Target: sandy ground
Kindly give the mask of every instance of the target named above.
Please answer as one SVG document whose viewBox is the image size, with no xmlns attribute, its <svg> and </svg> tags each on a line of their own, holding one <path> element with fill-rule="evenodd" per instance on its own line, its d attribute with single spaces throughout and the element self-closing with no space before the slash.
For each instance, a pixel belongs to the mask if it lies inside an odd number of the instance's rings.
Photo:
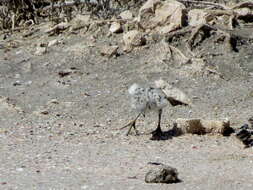
<svg viewBox="0 0 253 190">
<path fill-rule="evenodd" d="M 122 36 L 113 36 L 106 39 L 102 37 L 91 45 L 89 34 L 82 36 L 76 35 L 55 37 L 62 39 L 64 43 L 50 48 L 47 54 L 40 56 L 34 56 L 34 44 L 42 41 L 39 37 L 23 40 L 23 45 L 6 52 L 0 48 L 0 189 L 111 189 L 195 189 L 241 189 L 245 190 L 253 188 L 252 148 L 243 149 L 243 145 L 232 136 L 228 137 L 213 135 L 185 135 L 161 141 L 150 141 L 150 135 L 144 133 L 155 129 L 158 114 L 152 113 L 145 118 L 141 118 L 137 124 L 142 134 L 138 136 L 133 135 L 125 136 L 126 130 L 117 130 L 137 114 L 131 110 L 127 93 L 127 88 L 134 82 L 143 82 L 151 84 L 156 80 L 161 78 L 181 89 L 193 100 L 193 107 L 186 106 L 168 107 L 163 112 L 162 127 L 164 131 L 170 130 L 174 118 L 200 118 L 213 119 L 230 118 L 232 127 L 240 127 L 252 115 L 253 97 L 253 89 L 251 45 L 245 45 L 241 52 L 217 56 L 209 59 L 209 63 L 219 65 L 219 70 L 225 77 L 224 79 L 212 74 L 206 75 L 198 74 L 194 75 L 181 72 L 181 65 L 170 65 L 156 60 L 157 51 L 157 44 L 149 44 L 145 47 L 135 50 L 130 53 L 111 58 L 101 56 L 97 47 L 107 43 L 116 43 Z M 144 180 L 145 175 L 149 168 L 148 162 L 160 162 L 177 168 L 181 182 L 174 184 L 146 184 Z M 70 71 L 69 75 L 62 77 L 57 73 L 65 70 Z M 43 40 L 51 40 L 56 38 L 52 37 Z M 210 44 L 207 40 L 206 47 Z"/>
</svg>

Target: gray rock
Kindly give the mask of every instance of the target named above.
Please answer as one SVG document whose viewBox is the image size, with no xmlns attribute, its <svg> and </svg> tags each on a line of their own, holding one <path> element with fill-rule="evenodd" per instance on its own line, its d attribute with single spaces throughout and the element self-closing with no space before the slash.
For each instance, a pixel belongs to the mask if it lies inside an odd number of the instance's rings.
<svg viewBox="0 0 253 190">
<path fill-rule="evenodd" d="M 176 183 L 180 181 L 178 178 L 178 174 L 177 169 L 171 167 L 163 164 L 159 165 L 157 165 L 153 168 L 148 171 L 145 177 L 145 182 L 148 183 Z"/>
</svg>

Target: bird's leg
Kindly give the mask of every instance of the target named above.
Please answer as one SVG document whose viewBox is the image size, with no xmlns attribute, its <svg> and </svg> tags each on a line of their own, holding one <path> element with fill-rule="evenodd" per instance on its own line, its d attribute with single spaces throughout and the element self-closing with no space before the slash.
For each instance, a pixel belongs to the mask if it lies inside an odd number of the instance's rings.
<svg viewBox="0 0 253 190">
<path fill-rule="evenodd" d="M 162 132 L 160 124 L 161 126 L 161 123 L 162 109 L 160 109 L 158 113 L 158 123 L 157 127 L 152 133 L 152 139 L 157 139 L 162 136 Z"/>
<path fill-rule="evenodd" d="M 128 136 L 131 131 L 131 130 L 133 127 L 136 133 L 137 134 L 138 134 L 138 130 L 137 130 L 135 125 L 137 120 L 142 113 L 139 113 L 136 118 L 123 127 L 119 129 L 123 129 L 129 126 L 130 126 L 128 131 L 126 135 Z"/>
</svg>

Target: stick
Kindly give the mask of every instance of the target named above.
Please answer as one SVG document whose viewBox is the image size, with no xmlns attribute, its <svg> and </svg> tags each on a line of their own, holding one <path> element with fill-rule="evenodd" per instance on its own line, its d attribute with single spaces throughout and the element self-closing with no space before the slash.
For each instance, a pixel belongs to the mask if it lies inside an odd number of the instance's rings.
<svg viewBox="0 0 253 190">
<path fill-rule="evenodd" d="M 177 1 L 184 3 L 182 2 L 187 3 L 193 3 L 197 4 L 210 5 L 221 8 L 226 10 L 230 9 L 230 8 L 224 5 L 216 3 L 209 2 L 205 1 L 201 1 L 189 0 L 179 0 Z"/>
</svg>

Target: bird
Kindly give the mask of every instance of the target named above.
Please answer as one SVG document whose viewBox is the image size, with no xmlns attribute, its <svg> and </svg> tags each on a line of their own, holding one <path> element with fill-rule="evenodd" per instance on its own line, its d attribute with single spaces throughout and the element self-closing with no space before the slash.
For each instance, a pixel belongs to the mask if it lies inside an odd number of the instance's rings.
<svg viewBox="0 0 253 190">
<path fill-rule="evenodd" d="M 151 139 L 158 139 L 162 137 L 161 122 L 161 120 L 163 108 L 165 108 L 170 102 L 169 98 L 167 98 L 165 93 L 163 92 L 161 88 L 157 88 L 149 86 L 139 85 L 141 84 L 134 83 L 129 87 L 128 92 L 131 98 L 131 107 L 135 110 L 137 111 L 138 115 L 133 120 L 123 127 L 120 129 L 123 129 L 129 126 L 129 129 L 126 135 L 130 133 L 133 127 L 137 135 L 138 134 L 138 130 L 136 128 L 136 122 L 138 118 L 142 115 L 145 117 L 146 112 L 154 111 L 158 113 L 158 121 L 156 129 L 152 132 L 150 133 L 153 135 Z"/>
</svg>

